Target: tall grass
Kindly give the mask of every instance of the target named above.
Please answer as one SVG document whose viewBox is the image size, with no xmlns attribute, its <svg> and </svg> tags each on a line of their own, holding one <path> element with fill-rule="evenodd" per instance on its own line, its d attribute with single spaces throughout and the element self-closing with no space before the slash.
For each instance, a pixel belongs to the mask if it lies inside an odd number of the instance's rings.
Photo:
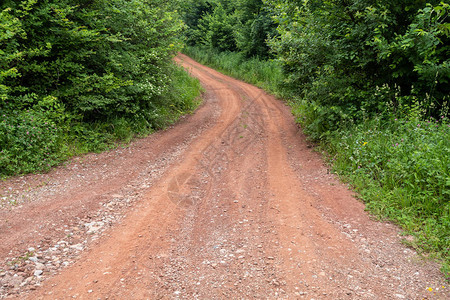
<svg viewBox="0 0 450 300">
<path fill-rule="evenodd" d="M 280 84 L 283 80 L 282 70 L 278 62 L 273 60 L 265 61 L 255 58 L 246 58 L 242 53 L 236 52 L 222 52 L 209 48 L 197 46 L 189 46 L 184 49 L 184 53 L 201 63 L 214 68 L 228 75 L 255 85 L 268 91 L 276 95 L 282 95 L 283 91 L 280 87 Z"/>
<path fill-rule="evenodd" d="M 390 219 L 401 225 L 407 233 L 415 237 L 414 241 L 410 242 L 410 246 L 443 260 L 443 269 L 448 277 L 450 264 L 450 125 L 447 119 L 424 121 L 392 118 L 384 119 L 380 117 L 365 122 L 333 133 L 326 142 L 326 148 L 329 152 L 334 169 L 346 180 L 351 183 L 366 203 L 368 209 L 376 214 Z"/>
<path fill-rule="evenodd" d="M 242 54 L 226 52 L 220 53 L 206 48 L 190 47 L 184 50 L 186 54 L 201 62 L 232 76 L 254 84 L 282 97 L 291 105 L 297 120 L 312 138 L 320 138 L 321 149 L 325 149 L 335 172 L 352 185 L 366 204 L 367 209 L 377 216 L 391 220 L 402 227 L 406 232 L 416 238 L 408 244 L 420 252 L 441 260 L 443 273 L 450 277 L 450 124 L 448 119 L 444 117 L 438 120 L 424 120 L 413 110 L 397 118 L 391 111 L 371 119 L 366 119 L 358 124 L 347 123 L 326 135 L 319 134 L 327 124 L 322 121 L 321 110 L 325 109 L 305 99 L 293 96 L 283 86 L 283 76 L 280 65 L 274 61 L 261 61 L 255 58 L 247 61 Z"/>
</svg>

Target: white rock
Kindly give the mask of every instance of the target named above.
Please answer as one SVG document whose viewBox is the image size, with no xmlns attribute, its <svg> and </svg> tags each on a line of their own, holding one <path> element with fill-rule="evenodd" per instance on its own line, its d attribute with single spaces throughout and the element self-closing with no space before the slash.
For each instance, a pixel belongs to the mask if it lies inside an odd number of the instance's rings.
<svg viewBox="0 0 450 300">
<path fill-rule="evenodd" d="M 74 244 L 76 245 L 71 245 L 70 248 L 77 250 L 82 251 L 84 248 L 82 244 Z"/>
</svg>

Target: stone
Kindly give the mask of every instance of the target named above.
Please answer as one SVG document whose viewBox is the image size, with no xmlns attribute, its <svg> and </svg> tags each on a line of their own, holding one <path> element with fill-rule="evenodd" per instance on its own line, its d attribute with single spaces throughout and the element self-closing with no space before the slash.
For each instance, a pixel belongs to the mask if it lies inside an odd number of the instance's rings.
<svg viewBox="0 0 450 300">
<path fill-rule="evenodd" d="M 84 247 L 82 244 L 74 244 L 76 245 L 71 245 L 70 248 L 81 251 L 85 248 Z"/>
<path fill-rule="evenodd" d="M 35 276 L 41 276 L 43 274 L 43 270 L 35 270 L 34 275 Z"/>
<path fill-rule="evenodd" d="M 7 281 L 5 281 L 6 277 L 5 278 L 2 285 L 13 286 L 15 288 L 21 287 L 20 286 L 24 279 L 22 276 L 14 275 L 15 276 L 10 276 Z"/>
</svg>

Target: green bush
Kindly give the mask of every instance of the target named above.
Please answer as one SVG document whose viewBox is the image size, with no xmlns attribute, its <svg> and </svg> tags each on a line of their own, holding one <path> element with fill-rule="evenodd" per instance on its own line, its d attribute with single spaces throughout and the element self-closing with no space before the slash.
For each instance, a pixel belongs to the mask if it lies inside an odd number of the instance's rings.
<svg viewBox="0 0 450 300">
<path fill-rule="evenodd" d="M 402 1 L 351 1 L 347 2 L 319 1 L 293 1 L 275 1 L 271 6 L 279 25 L 279 36 L 271 39 L 270 44 L 282 64 L 284 76 L 283 84 L 299 102 L 307 102 L 308 114 L 316 116 L 306 126 L 315 138 L 322 138 L 343 126 L 349 121 L 361 122 L 365 117 L 383 113 L 392 106 L 397 106 L 399 98 L 409 106 L 418 101 L 428 117 L 436 117 L 448 113 L 450 86 L 449 60 L 448 56 L 450 31 L 448 21 L 449 5 L 438 1 L 423 2 L 417 1 L 411 3 Z"/>
<path fill-rule="evenodd" d="M 0 177 L 47 169 L 67 156 L 110 148 L 117 140 L 127 141 L 136 135 L 147 133 L 171 123 L 176 117 L 193 109 L 200 88 L 197 81 L 188 78 L 184 72 L 173 66 L 172 58 L 182 46 L 178 37 L 183 25 L 176 11 L 178 2 L 157 0 L 103 0 L 47 1 L 27 0 L 17 1 L 5 0 L 0 5 L 0 115 L 4 116 L 0 130 Z M 46 124 L 54 125 L 56 131 L 46 129 Z M 192 90 L 184 93 L 183 88 Z"/>
<path fill-rule="evenodd" d="M 168 70 L 171 59 L 178 49 L 177 36 L 182 27 L 181 21 L 172 9 L 170 1 L 152 0 L 143 1 L 137 0 L 129 1 L 121 0 L 107 1 L 103 0 L 91 1 L 80 0 L 74 1 L 45 1 L 25 0 L 23 1 L 7 1 L 1 5 L 3 19 L 7 21 L 7 36 L 0 42 L 8 50 L 1 53 L 3 75 L 0 82 L 3 86 L 3 98 L 8 99 L 23 107 L 30 107 L 36 103 L 23 102 L 23 95 L 35 94 L 39 97 L 53 96 L 63 103 L 67 112 L 86 121 L 105 120 L 114 116 L 131 115 L 139 111 L 151 108 L 153 99 L 167 92 Z"/>
<path fill-rule="evenodd" d="M 48 114 L 42 111 L 36 110 L 21 111 L 17 114 L 1 114 L 0 125 L 0 176 L 32 172 L 36 170 L 47 170 L 52 166 L 59 163 L 62 144 L 61 141 L 61 133 L 59 129 Z"/>
<path fill-rule="evenodd" d="M 263 59 L 273 58 L 267 43 L 268 38 L 276 35 L 276 25 L 269 10 L 262 0 L 237 0 L 233 1 L 225 0 L 185 0 L 181 4 L 182 17 L 186 25 L 184 35 L 189 46 L 203 46 L 217 51 L 238 51 L 244 54 L 246 58 L 256 57 Z"/>
</svg>

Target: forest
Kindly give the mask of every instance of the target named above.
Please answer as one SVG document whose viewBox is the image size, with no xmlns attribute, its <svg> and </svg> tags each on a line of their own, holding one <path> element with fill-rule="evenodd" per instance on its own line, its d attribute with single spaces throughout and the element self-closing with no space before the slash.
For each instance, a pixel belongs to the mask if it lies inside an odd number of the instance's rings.
<svg viewBox="0 0 450 300">
<path fill-rule="evenodd" d="M 7 176 L 45 170 L 76 154 L 107 149 L 115 144 L 166 126 L 182 114 L 195 109 L 201 87 L 170 61 L 180 50 L 202 63 L 259 86 L 285 100 L 291 107 L 297 121 L 319 151 L 323 151 L 331 168 L 350 184 L 371 211 L 380 218 L 387 218 L 402 226 L 406 233 L 417 237 L 409 245 L 442 261 L 445 275 L 450 271 L 450 77 L 450 4 L 441 1 L 303 0 L 270 1 L 266 0 L 137 0 L 7 1 L 0 5 L 0 175 Z"/>
</svg>

